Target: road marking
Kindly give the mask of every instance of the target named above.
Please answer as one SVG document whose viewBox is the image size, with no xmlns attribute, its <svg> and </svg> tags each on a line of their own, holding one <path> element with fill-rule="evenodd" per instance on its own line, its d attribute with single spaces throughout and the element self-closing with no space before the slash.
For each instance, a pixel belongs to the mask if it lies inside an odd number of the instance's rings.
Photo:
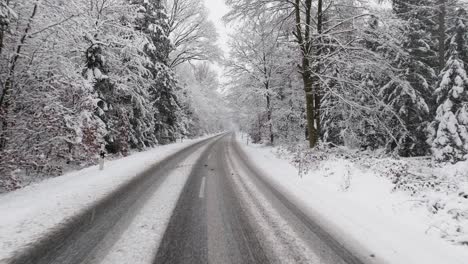
<svg viewBox="0 0 468 264">
<path fill-rule="evenodd" d="M 204 177 L 203 176 L 201 185 L 200 189 L 199 198 L 203 198 L 204 196 L 205 191 L 205 187 L 206 177 Z"/>
</svg>

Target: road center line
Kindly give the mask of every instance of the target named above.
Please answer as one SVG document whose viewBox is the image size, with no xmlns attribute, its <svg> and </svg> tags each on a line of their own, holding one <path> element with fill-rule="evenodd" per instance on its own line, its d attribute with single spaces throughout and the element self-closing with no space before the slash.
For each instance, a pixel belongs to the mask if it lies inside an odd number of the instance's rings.
<svg viewBox="0 0 468 264">
<path fill-rule="evenodd" d="M 205 189 L 206 181 L 206 177 L 203 177 L 202 180 L 200 189 L 199 198 L 203 198 L 204 197 Z"/>
</svg>

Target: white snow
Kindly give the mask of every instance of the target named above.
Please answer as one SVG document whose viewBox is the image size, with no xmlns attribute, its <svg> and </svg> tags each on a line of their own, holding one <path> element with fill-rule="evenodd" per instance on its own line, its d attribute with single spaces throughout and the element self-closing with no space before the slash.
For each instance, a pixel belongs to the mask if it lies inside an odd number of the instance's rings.
<svg viewBox="0 0 468 264">
<path fill-rule="evenodd" d="M 436 221 L 448 221 L 452 215 L 443 215 L 450 206 L 449 202 L 445 203 L 446 208 L 435 217 L 429 213 L 427 209 L 415 206 L 420 202 L 404 191 L 393 191 L 394 184 L 388 179 L 377 176 L 376 172 L 358 167 L 351 162 L 344 159 L 335 159 L 319 161 L 320 165 L 313 168 L 301 178 L 297 170 L 288 160 L 278 158 L 271 147 L 252 145 L 247 146 L 241 142 L 241 147 L 256 166 L 261 170 L 271 183 L 302 211 L 318 223 L 333 236 L 344 243 L 347 247 L 365 259 L 369 259 L 370 254 L 375 254 L 375 259 L 387 263 L 466 264 L 468 257 L 468 247 L 456 245 L 440 238 L 439 233 L 431 234 L 431 228 L 442 228 Z M 459 203 L 460 199 L 453 199 L 452 206 L 458 210 L 463 207 Z M 468 170 L 468 162 L 452 169 L 449 173 L 454 173 L 463 166 Z M 455 238 L 463 240 L 462 235 Z M 452 227 L 454 222 L 448 222 Z"/>
<path fill-rule="evenodd" d="M 128 182 L 134 177 L 152 165 L 188 146 L 202 140 L 198 139 L 159 147 L 143 152 L 137 153 L 121 159 L 106 162 L 104 171 L 99 171 L 98 166 L 94 166 L 41 182 L 16 191 L 0 195 L 0 210 L 3 214 L 0 218 L 0 260 L 10 258 L 14 252 L 25 247 L 33 241 L 44 236 L 53 228 L 60 225 L 81 211 L 92 206 L 96 202 Z"/>
</svg>

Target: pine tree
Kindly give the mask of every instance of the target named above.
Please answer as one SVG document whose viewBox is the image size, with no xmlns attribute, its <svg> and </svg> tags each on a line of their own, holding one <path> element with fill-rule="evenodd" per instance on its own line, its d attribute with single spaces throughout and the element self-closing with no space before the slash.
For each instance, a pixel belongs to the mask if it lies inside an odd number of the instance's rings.
<svg viewBox="0 0 468 264">
<path fill-rule="evenodd" d="M 456 26 L 455 35 L 451 38 L 450 51 L 451 56 L 447 62 L 446 66 L 440 76 L 439 86 L 436 92 L 438 105 L 436 117 L 429 130 L 431 135 L 429 143 L 431 143 L 434 157 L 437 161 L 446 161 L 455 162 L 468 159 L 468 77 L 466 72 L 464 63 L 460 57 L 466 44 L 466 26 L 464 20 L 464 10 L 459 10 Z"/>
<path fill-rule="evenodd" d="M 129 152 L 129 130 L 131 126 L 129 120 L 130 113 L 128 109 L 131 104 L 131 96 L 127 93 L 119 90 L 116 82 L 107 76 L 111 71 L 105 57 L 105 52 L 101 42 L 93 36 L 88 35 L 87 38 L 91 45 L 89 47 L 86 52 L 86 67 L 83 73 L 87 80 L 92 82 L 96 96 L 98 100 L 96 111 L 96 115 L 102 120 L 106 127 L 107 132 L 104 136 L 105 142 L 105 146 L 108 152 L 113 153 L 120 153 L 126 156 Z"/>
<path fill-rule="evenodd" d="M 434 21 L 435 17 L 435 10 L 438 5 L 432 0 L 397 0 L 395 4 L 394 9 L 397 16 L 408 22 L 405 34 L 406 37 L 402 44 L 402 48 L 411 56 L 407 66 L 408 71 L 407 76 L 411 85 L 422 94 L 427 101 L 431 101 L 432 92 L 431 88 L 436 80 L 436 72 L 432 69 L 436 69 L 438 64 L 437 55 L 437 34 L 434 32 L 438 24 Z"/>
<path fill-rule="evenodd" d="M 465 40 L 468 32 L 457 34 L 457 30 L 460 30 L 459 25 L 459 21 L 468 21 L 468 14 L 464 8 L 458 8 L 457 10 L 450 13 L 455 14 L 450 16 L 448 24 L 449 26 L 447 33 L 446 46 L 449 47 L 452 41 L 452 37 L 450 36 L 455 36 L 455 40 L 454 40 L 457 45 L 458 52 L 458 56 L 463 62 L 465 66 L 465 70 L 468 70 L 468 44 Z M 449 48 L 446 53 L 446 59 L 450 58 L 451 53 Z"/>
<path fill-rule="evenodd" d="M 175 141 L 181 134 L 186 134 L 185 126 L 182 122 L 184 113 L 180 106 L 176 93 L 177 89 L 177 83 L 173 72 L 168 65 L 169 54 L 172 49 L 171 43 L 168 37 L 169 27 L 167 23 L 167 16 L 161 0 L 152 0 L 148 1 L 135 1 L 142 7 L 139 9 L 140 17 L 137 21 L 137 29 L 141 30 L 147 37 L 148 41 L 143 49 L 149 58 L 148 68 L 152 75 L 152 84 L 150 90 L 151 101 L 155 108 L 155 133 L 159 142 L 163 144 Z"/>
<path fill-rule="evenodd" d="M 385 103 L 389 105 L 399 117 L 393 119 L 392 122 L 395 127 L 402 122 L 405 127 L 405 130 L 395 131 L 394 135 L 397 142 L 394 142 L 396 150 L 400 156 L 418 156 L 426 154 L 428 146 L 425 142 L 425 135 L 424 128 L 430 112 L 429 107 L 426 101 L 424 94 L 426 94 L 415 88 L 409 80 L 411 78 L 408 74 L 408 68 L 411 63 L 411 59 L 406 58 L 402 56 L 395 56 L 395 53 L 389 52 L 386 56 L 393 56 L 393 60 L 392 65 L 397 69 L 401 69 L 403 71 L 392 76 L 388 76 L 383 81 L 385 82 L 380 91 L 380 95 L 383 99 Z"/>
<path fill-rule="evenodd" d="M 397 17 L 405 21 L 405 27 L 401 29 L 400 34 L 404 36 L 403 40 L 394 47 L 401 47 L 400 51 L 382 50 L 395 68 L 401 70 L 398 74 L 387 79 L 382 88 L 380 94 L 386 103 L 392 107 L 399 117 L 395 122 L 402 122 L 406 130 L 396 133 L 394 147 L 400 156 L 414 156 L 425 155 L 429 148 L 426 142 L 425 128 L 433 110 L 429 107 L 433 105 L 433 88 L 436 82 L 436 70 L 438 66 L 438 56 L 437 35 L 435 31 L 437 24 L 434 20 L 436 3 L 432 0 L 393 0 L 393 9 Z"/>
<path fill-rule="evenodd" d="M 78 168 L 93 164 L 101 145 L 105 144 L 109 152 L 124 156 L 131 149 L 141 149 L 158 144 L 156 122 L 170 133 L 161 143 L 173 140 L 177 134 L 185 130 L 175 95 L 176 83 L 171 71 L 167 69 L 167 55 L 171 45 L 167 38 L 164 14 L 159 1 L 140 0 L 104 1 L 98 5 L 89 5 L 88 1 L 77 0 L 61 1 L 20 0 L 16 1 L 0 0 L 0 113 L 0 191 L 17 187 L 14 175 L 19 174 L 26 182 L 39 175 L 53 176 L 62 174 L 65 168 Z M 145 21 L 145 13 L 151 19 Z"/>
</svg>

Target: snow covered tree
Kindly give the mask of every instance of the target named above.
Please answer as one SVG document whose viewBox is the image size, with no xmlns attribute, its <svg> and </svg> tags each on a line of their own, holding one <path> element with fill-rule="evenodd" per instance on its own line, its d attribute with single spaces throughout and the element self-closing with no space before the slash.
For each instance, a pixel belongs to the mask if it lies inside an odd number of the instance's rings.
<svg viewBox="0 0 468 264">
<path fill-rule="evenodd" d="M 453 40 L 453 36 L 456 36 L 455 43 L 456 41 L 458 52 L 458 57 L 463 61 L 465 66 L 465 70 L 468 70 L 468 42 L 465 40 L 467 36 L 468 32 L 463 33 L 459 32 L 460 28 L 459 21 L 468 21 L 468 15 L 464 8 L 459 5 L 455 5 L 454 3 L 451 3 L 454 10 L 449 10 L 447 17 L 448 23 L 447 21 L 448 28 L 444 38 L 446 38 L 445 45 L 446 47 L 450 47 Z M 445 63 L 451 56 L 451 49 L 446 48 L 445 53 Z"/>
<path fill-rule="evenodd" d="M 431 143 L 434 157 L 436 161 L 444 161 L 455 162 L 468 159 L 468 79 L 464 63 L 460 57 L 466 44 L 466 26 L 464 18 L 466 13 L 462 8 L 458 12 L 459 16 L 456 25 L 455 35 L 451 37 L 450 53 L 450 57 L 440 77 L 439 85 L 436 91 L 438 105 L 436 118 L 429 128 L 430 136 L 429 143 Z"/>
<path fill-rule="evenodd" d="M 299 66 L 299 71 L 302 76 L 305 102 L 308 140 L 311 148 L 316 146 L 320 136 L 320 105 L 321 97 L 320 84 L 314 83 L 314 57 L 315 53 L 313 46 L 314 33 L 319 32 L 320 35 L 323 24 L 322 15 L 324 1 L 318 0 L 316 5 L 310 0 L 303 0 L 287 1 L 279 0 L 261 1 L 239 0 L 229 0 L 225 2 L 232 7 L 232 11 L 226 16 L 229 21 L 241 17 L 243 18 L 254 19 L 260 16 L 268 16 L 275 19 L 273 23 L 278 26 L 286 24 L 294 35 L 289 41 L 296 41 L 297 47 L 296 51 L 301 58 L 297 62 L 296 66 Z"/>
<path fill-rule="evenodd" d="M 82 51 L 77 52 L 83 41 L 68 37 L 77 33 L 70 22 L 75 3 L 50 0 L 46 5 L 40 1 L 16 1 L 12 7 L 18 18 L 10 21 L 10 27 L 17 29 L 4 36 L 0 74 L 3 98 L 0 104 L 4 111 L 1 118 L 4 124 L 2 134 L 6 135 L 0 149 L 0 188 L 16 188 L 19 181 L 15 175 L 22 175 L 25 182 L 30 180 L 38 174 L 53 176 L 62 173 L 65 165 L 71 166 L 84 165 L 92 160 L 99 136 L 99 121 L 93 118 L 93 105 L 88 88 L 81 75 Z"/>
<path fill-rule="evenodd" d="M 208 12 L 202 0 L 165 0 L 168 13 L 168 20 L 169 30 L 168 35 L 172 42 L 173 46 L 170 55 L 169 67 L 173 68 L 186 62 L 197 61 L 212 61 L 220 58 L 221 52 L 216 43 L 218 36 L 215 26 L 208 18 Z"/>
<path fill-rule="evenodd" d="M 394 0 L 393 5 L 394 11 L 398 17 L 407 22 L 404 34 L 405 38 L 401 46 L 410 56 L 407 65 L 407 78 L 412 87 L 421 93 L 426 101 L 431 101 L 432 88 L 435 83 L 437 74 L 435 69 L 437 69 L 439 64 L 437 51 L 438 49 L 438 34 L 436 30 L 438 24 L 436 20 L 437 16 L 436 10 L 439 6 L 435 0 Z"/>
<path fill-rule="evenodd" d="M 349 51 L 333 58 L 334 63 L 331 67 L 325 80 L 322 84 L 325 89 L 325 94 L 322 104 L 322 125 L 324 141 L 338 145 L 343 145 L 354 148 L 375 149 L 386 146 L 393 136 L 394 132 L 389 124 L 391 119 L 395 117 L 392 109 L 385 104 L 379 95 L 379 90 L 382 84 L 381 80 L 387 78 L 393 74 L 393 69 L 385 62 L 385 58 L 374 50 L 364 48 L 366 35 L 361 32 L 358 38 L 362 38 L 361 43 L 353 45 L 354 49 L 348 46 Z M 381 35 L 374 45 L 378 46 L 387 39 Z M 402 128 L 398 124 L 394 124 L 395 129 Z"/>
<path fill-rule="evenodd" d="M 39 175 L 55 176 L 70 168 L 77 168 L 91 164 L 96 160 L 101 144 L 105 144 L 108 151 L 117 155 L 126 155 L 130 149 L 141 149 L 174 140 L 178 133 L 185 132 L 183 113 L 178 106 L 174 76 L 167 64 L 171 46 L 167 34 L 166 21 L 158 1 L 100 0 L 56 0 L 40 1 L 18 0 L 5 5 L 9 1 L 1 1 L 2 47 L 0 63 L 1 105 L 0 189 L 14 189 L 22 182 L 30 182 Z M 164 129 L 173 131 L 163 139 Z M 147 13 L 146 4 L 154 8 Z M 145 13 L 150 17 L 145 25 Z M 6 20 L 10 30 L 5 31 Z"/>
<path fill-rule="evenodd" d="M 146 39 L 144 35 L 134 30 L 137 17 L 136 7 L 125 0 L 115 0 L 111 1 L 104 1 L 89 12 L 95 15 L 91 21 L 95 21 L 94 25 L 88 25 L 85 20 L 82 26 L 88 30 L 85 39 L 88 44 L 86 51 L 86 67 L 83 72 L 84 77 L 91 83 L 98 101 L 95 113 L 105 125 L 107 131 L 104 137 L 107 151 L 111 153 L 127 154 L 131 148 L 142 149 L 156 144 L 157 140 L 154 134 L 154 109 L 149 100 L 149 89 L 148 80 L 151 76 L 150 72 L 144 66 L 147 62 L 147 58 L 140 43 Z"/>
<path fill-rule="evenodd" d="M 392 27 L 382 34 L 390 37 L 388 43 L 382 42 L 375 48 L 390 64 L 397 71 L 379 80 L 381 89 L 379 95 L 387 105 L 391 106 L 396 114 L 391 123 L 394 128 L 403 125 L 403 129 L 396 129 L 392 132 L 394 141 L 390 146 L 389 150 L 395 151 L 402 156 L 412 156 L 425 155 L 430 147 L 426 143 L 426 137 L 425 128 L 432 112 L 433 98 L 433 93 L 438 65 L 438 48 L 437 44 L 438 36 L 436 30 L 436 2 L 432 1 L 411 0 L 409 1 L 393 0 L 393 11 L 401 22 L 393 18 L 387 21 L 393 23 Z"/>
<path fill-rule="evenodd" d="M 7 34 L 10 29 L 11 20 L 17 18 L 17 16 L 13 9 L 9 7 L 9 1 L 5 0 L 0 0 L 0 54 L 1 56 L 4 46 L 4 42 L 5 34 Z"/>
<path fill-rule="evenodd" d="M 398 70 L 395 74 L 385 78 L 379 94 L 383 99 L 385 103 L 392 107 L 397 115 L 392 121 L 393 126 L 403 123 L 404 128 L 394 132 L 395 141 L 391 148 L 398 152 L 402 156 L 412 156 L 425 155 L 427 151 L 428 147 L 425 143 L 425 132 L 424 128 L 429 117 L 430 111 L 428 104 L 425 98 L 428 98 L 427 94 L 432 95 L 428 90 L 424 93 L 414 87 L 410 80 L 412 78 L 409 76 L 411 70 L 409 68 L 412 63 L 412 59 L 405 51 L 391 50 L 383 51 L 386 57 L 390 60 L 391 64 Z"/>
<path fill-rule="evenodd" d="M 255 123 L 261 130 L 265 129 L 269 143 L 273 145 L 275 136 L 273 129 L 273 114 L 275 93 L 278 88 L 276 81 L 282 71 L 285 63 L 278 61 L 284 58 L 280 55 L 279 40 L 281 31 L 278 31 L 270 20 L 266 16 L 262 16 L 254 20 L 251 20 L 241 26 L 244 30 L 233 36 L 230 45 L 231 50 L 230 57 L 226 65 L 228 67 L 232 82 L 238 82 L 236 81 L 244 76 L 248 84 L 245 88 L 250 90 L 248 92 L 259 98 L 259 100 L 264 101 L 264 109 Z"/>
<path fill-rule="evenodd" d="M 213 133 L 221 131 L 227 128 L 229 120 L 227 120 L 228 110 L 221 95 L 218 91 L 220 88 L 220 83 L 218 79 L 218 75 L 210 66 L 206 61 L 205 63 L 183 64 L 177 67 L 177 75 L 182 87 L 179 96 L 183 108 L 186 113 L 186 117 L 187 131 L 189 136 L 194 136 L 201 135 L 205 133 Z"/>
<path fill-rule="evenodd" d="M 140 15 L 137 21 L 137 29 L 141 30 L 147 37 L 147 41 L 145 45 L 144 50 L 150 61 L 147 66 L 152 75 L 152 82 L 150 90 L 151 101 L 154 106 L 156 111 L 154 115 L 155 123 L 155 133 L 160 143 L 167 143 L 175 141 L 182 134 L 186 134 L 185 126 L 182 121 L 184 116 L 184 113 L 181 108 L 176 94 L 177 86 L 173 70 L 169 67 L 169 54 L 173 48 L 168 35 L 170 28 L 168 24 L 168 18 L 161 0 L 153 0 L 149 1 L 133 1 L 140 6 L 139 11 Z"/>
</svg>

